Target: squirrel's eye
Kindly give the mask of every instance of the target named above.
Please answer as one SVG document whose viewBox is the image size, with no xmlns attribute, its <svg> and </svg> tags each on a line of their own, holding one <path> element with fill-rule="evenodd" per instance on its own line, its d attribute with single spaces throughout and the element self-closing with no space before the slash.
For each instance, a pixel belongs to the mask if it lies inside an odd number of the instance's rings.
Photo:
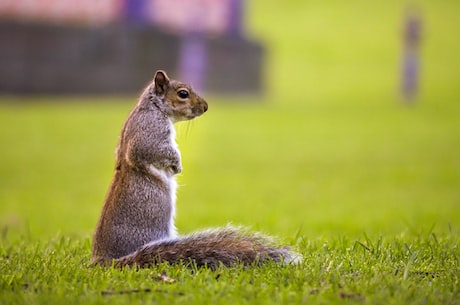
<svg viewBox="0 0 460 305">
<path fill-rule="evenodd" d="M 186 90 L 179 90 L 177 93 L 178 97 L 182 99 L 185 99 L 189 97 L 189 92 Z"/>
</svg>

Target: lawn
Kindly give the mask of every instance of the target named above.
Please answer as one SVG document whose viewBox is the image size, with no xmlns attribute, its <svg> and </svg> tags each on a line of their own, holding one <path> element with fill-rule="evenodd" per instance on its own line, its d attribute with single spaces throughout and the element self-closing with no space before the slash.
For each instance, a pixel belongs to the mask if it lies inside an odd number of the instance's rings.
<svg viewBox="0 0 460 305">
<path fill-rule="evenodd" d="M 91 238 L 113 170 L 115 148 L 121 126 L 137 97 L 0 97 L 0 229 L 0 304 L 258 304 L 460 304 L 460 38 L 460 3 L 453 1 L 422 1 L 423 22 L 422 67 L 420 92 L 414 104 L 405 106 L 398 92 L 403 4 L 396 1 L 327 1 L 258 1 L 248 3 L 247 23 L 250 36 L 259 38 L 267 44 L 266 93 L 259 97 L 205 95 L 211 108 L 203 117 L 177 126 L 184 171 L 179 178 L 177 226 L 182 233 L 231 223 L 244 225 L 279 237 L 281 242 L 293 246 L 305 256 L 301 265 L 207 270 L 164 265 L 146 270 L 116 270 L 89 266 Z"/>
</svg>

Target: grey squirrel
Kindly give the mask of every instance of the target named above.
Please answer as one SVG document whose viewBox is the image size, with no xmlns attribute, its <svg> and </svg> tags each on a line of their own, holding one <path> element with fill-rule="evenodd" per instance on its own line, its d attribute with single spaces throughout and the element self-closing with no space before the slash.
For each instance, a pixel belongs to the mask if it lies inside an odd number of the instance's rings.
<svg viewBox="0 0 460 305">
<path fill-rule="evenodd" d="M 124 124 L 117 149 L 115 174 L 112 181 L 95 231 L 91 262 L 98 264 L 113 264 L 117 266 L 131 266 L 148 267 L 162 262 L 177 263 L 187 263 L 214 268 L 220 265 L 229 266 L 239 263 L 246 265 L 256 264 L 271 261 L 286 263 L 298 260 L 299 256 L 287 247 L 279 247 L 270 238 L 258 233 L 250 233 L 246 229 L 229 226 L 219 229 L 210 229 L 184 236 L 179 236 L 174 224 L 176 192 L 177 185 L 174 176 L 182 171 L 180 154 L 175 139 L 175 130 L 173 124 L 180 121 L 190 120 L 203 114 L 208 108 L 207 102 L 191 89 L 190 85 L 174 80 L 170 80 L 164 71 L 158 70 L 155 75 L 154 79 L 146 88 Z"/>
</svg>

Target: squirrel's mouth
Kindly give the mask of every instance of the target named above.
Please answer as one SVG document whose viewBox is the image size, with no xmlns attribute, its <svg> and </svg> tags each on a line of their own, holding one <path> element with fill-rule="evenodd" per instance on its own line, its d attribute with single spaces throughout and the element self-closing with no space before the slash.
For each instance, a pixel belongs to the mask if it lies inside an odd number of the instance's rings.
<svg viewBox="0 0 460 305">
<path fill-rule="evenodd" d="M 194 106 L 192 109 L 192 113 L 195 114 L 195 117 L 200 115 L 204 113 L 208 110 L 208 106 L 207 103 L 202 103 L 204 104 L 199 104 Z"/>
<path fill-rule="evenodd" d="M 174 117 L 176 122 L 178 121 L 191 120 L 203 114 L 208 110 L 208 108 L 207 104 L 197 104 L 190 108 L 182 109 L 183 110 L 176 109 Z"/>
<path fill-rule="evenodd" d="M 186 117 L 187 120 L 190 120 L 195 118 L 201 115 L 203 113 L 191 113 L 193 114 L 188 114 Z"/>
</svg>

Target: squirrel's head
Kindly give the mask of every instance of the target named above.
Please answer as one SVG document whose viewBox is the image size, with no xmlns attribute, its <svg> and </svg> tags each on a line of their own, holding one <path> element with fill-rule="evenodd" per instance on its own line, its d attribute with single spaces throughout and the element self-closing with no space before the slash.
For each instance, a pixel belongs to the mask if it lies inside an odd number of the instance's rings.
<svg viewBox="0 0 460 305">
<path fill-rule="evenodd" d="M 208 105 L 206 101 L 195 92 L 192 89 L 189 85 L 175 80 L 170 80 L 165 72 L 161 70 L 158 70 L 155 75 L 151 93 L 156 97 L 155 100 L 159 103 L 161 103 L 160 108 L 168 114 L 174 122 L 189 120 L 201 115 L 208 110 Z"/>
</svg>

